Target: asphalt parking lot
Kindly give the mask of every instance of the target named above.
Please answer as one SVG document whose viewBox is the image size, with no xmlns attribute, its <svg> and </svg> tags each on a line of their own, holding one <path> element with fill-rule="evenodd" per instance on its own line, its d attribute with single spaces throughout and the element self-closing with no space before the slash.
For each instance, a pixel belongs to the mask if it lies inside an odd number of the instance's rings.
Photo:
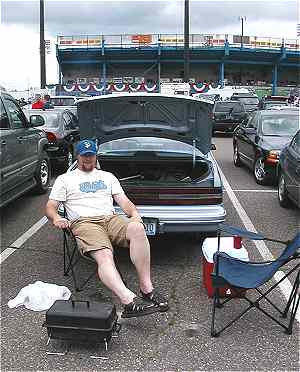
<svg viewBox="0 0 300 372">
<path fill-rule="evenodd" d="M 142 318 L 122 320 L 122 329 L 118 338 L 114 339 L 108 352 L 96 345 L 71 345 L 66 355 L 47 355 L 47 332 L 42 326 L 46 312 L 34 312 L 23 308 L 9 309 L 6 302 L 17 295 L 21 288 L 38 280 L 67 286 L 73 291 L 71 279 L 63 276 L 62 248 L 62 234 L 43 219 L 47 195 L 37 196 L 27 195 L 3 208 L 1 226 L 1 253 L 14 252 L 1 263 L 1 371 L 52 371 L 56 370 L 75 371 L 110 370 L 131 371 L 135 370 L 152 371 L 156 370 L 175 371 L 199 370 L 204 371 L 251 371 L 255 370 L 290 371 L 299 371 L 299 319 L 295 322 L 293 335 L 285 335 L 281 328 L 260 313 L 253 310 L 218 338 L 210 338 L 211 300 L 207 296 L 202 284 L 201 248 L 202 238 L 192 235 L 167 235 L 151 239 L 152 255 L 152 269 L 154 284 L 169 298 L 170 310 L 167 314 L 158 314 Z M 267 236 L 285 240 L 292 238 L 299 229 L 299 209 L 284 209 L 279 206 L 275 186 L 258 186 L 247 168 L 234 168 L 232 160 L 232 139 L 228 136 L 217 136 L 213 140 L 217 147 L 215 155 L 224 177 L 225 184 L 224 199 L 227 215 L 226 222 L 239 227 L 253 228 Z M 100 300 L 107 299 L 114 301 L 120 311 L 118 301 L 95 278 L 84 291 L 73 295 L 78 299 Z M 281 247 L 277 244 L 266 242 L 266 251 L 260 253 L 252 242 L 245 243 L 252 260 L 263 260 L 262 254 L 277 257 Z M 119 252 L 121 270 L 129 285 L 136 290 L 136 278 L 126 252 Z M 285 296 L 279 288 L 274 294 L 274 301 L 282 307 Z M 243 306 L 243 302 L 238 300 L 232 304 L 232 310 L 221 318 L 226 318 Z M 65 345 L 55 342 L 50 345 L 51 351 L 63 351 Z M 91 354 L 105 358 L 90 358 Z M 13 247 L 15 251 L 6 250 Z"/>
</svg>

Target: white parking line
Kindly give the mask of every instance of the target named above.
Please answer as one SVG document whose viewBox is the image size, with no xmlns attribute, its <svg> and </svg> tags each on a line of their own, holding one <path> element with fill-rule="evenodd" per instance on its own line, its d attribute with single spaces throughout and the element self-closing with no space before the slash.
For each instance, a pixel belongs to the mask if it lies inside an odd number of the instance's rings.
<svg viewBox="0 0 300 372">
<path fill-rule="evenodd" d="M 242 189 L 232 189 L 233 192 L 243 192 L 252 193 L 250 192 L 257 193 L 277 193 L 277 190 L 258 190 L 248 189 L 250 190 Z"/>
<path fill-rule="evenodd" d="M 246 229 L 256 233 L 258 233 L 249 217 L 237 198 L 234 192 L 221 169 L 218 167 L 222 178 L 225 189 L 231 201 L 243 223 Z M 257 249 L 265 261 L 274 260 L 274 257 L 266 245 L 263 240 L 253 240 L 254 243 Z M 281 291 L 287 300 L 288 300 L 292 287 L 291 283 L 290 283 L 289 279 L 285 279 L 284 281 L 279 284 Z M 273 276 L 278 283 L 284 275 L 283 271 L 279 271 Z M 300 322 L 300 310 L 299 308 L 296 317 L 297 321 Z"/>
<path fill-rule="evenodd" d="M 0 265 L 12 254 L 19 248 L 32 236 L 49 220 L 45 216 L 42 218 L 37 222 L 28 230 L 23 234 L 13 243 L 1 253 L 0 258 Z"/>
</svg>

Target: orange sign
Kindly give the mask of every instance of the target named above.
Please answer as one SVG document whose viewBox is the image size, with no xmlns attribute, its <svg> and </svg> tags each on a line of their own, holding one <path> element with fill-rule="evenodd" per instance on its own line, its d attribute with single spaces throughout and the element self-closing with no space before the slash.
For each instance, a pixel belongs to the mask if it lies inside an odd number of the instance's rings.
<svg viewBox="0 0 300 372">
<path fill-rule="evenodd" d="M 132 43 L 147 44 L 151 43 L 152 41 L 152 35 L 150 34 L 146 35 L 139 34 L 135 35 L 132 35 L 131 38 Z"/>
</svg>

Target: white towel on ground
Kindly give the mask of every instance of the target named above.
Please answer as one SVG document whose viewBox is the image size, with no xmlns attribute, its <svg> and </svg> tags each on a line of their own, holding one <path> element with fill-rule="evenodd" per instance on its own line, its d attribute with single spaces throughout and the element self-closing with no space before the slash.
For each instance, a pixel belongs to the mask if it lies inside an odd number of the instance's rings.
<svg viewBox="0 0 300 372">
<path fill-rule="evenodd" d="M 34 284 L 30 284 L 20 290 L 17 296 L 13 299 L 8 302 L 8 307 L 13 308 L 18 307 L 24 305 L 28 309 L 35 311 L 41 311 L 49 309 L 53 304 L 57 300 L 67 300 L 70 298 L 71 294 L 70 290 L 64 286 L 59 286 L 55 284 L 51 284 L 40 281 L 36 281 Z"/>
</svg>

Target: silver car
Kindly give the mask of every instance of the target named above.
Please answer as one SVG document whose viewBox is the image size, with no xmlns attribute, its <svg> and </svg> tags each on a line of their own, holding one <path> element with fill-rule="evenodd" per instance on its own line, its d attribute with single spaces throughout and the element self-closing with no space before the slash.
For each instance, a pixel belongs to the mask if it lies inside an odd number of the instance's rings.
<svg viewBox="0 0 300 372">
<path fill-rule="evenodd" d="M 77 117 L 68 109 L 55 109 L 57 108 L 45 110 L 31 109 L 23 110 L 27 118 L 35 125 L 35 123 L 46 133 L 49 143 L 49 145 L 47 149 L 48 155 L 54 167 L 58 167 L 59 169 L 64 171 L 68 169 L 73 162 L 76 156 L 76 150 L 75 152 L 76 144 L 80 138 L 79 134 L 78 121 Z"/>
<path fill-rule="evenodd" d="M 143 218 L 148 235 L 173 232 L 208 232 L 215 231 L 225 218 L 222 183 L 216 162 L 212 154 L 211 135 L 212 131 L 211 114 L 211 104 L 191 97 L 181 96 L 167 96 L 159 94 L 130 94 L 83 99 L 78 103 L 78 113 L 81 138 L 94 138 L 98 143 L 98 161 L 102 169 L 111 172 L 118 177 L 128 197 L 134 202 Z M 124 212 L 117 208 L 118 213 Z"/>
</svg>

